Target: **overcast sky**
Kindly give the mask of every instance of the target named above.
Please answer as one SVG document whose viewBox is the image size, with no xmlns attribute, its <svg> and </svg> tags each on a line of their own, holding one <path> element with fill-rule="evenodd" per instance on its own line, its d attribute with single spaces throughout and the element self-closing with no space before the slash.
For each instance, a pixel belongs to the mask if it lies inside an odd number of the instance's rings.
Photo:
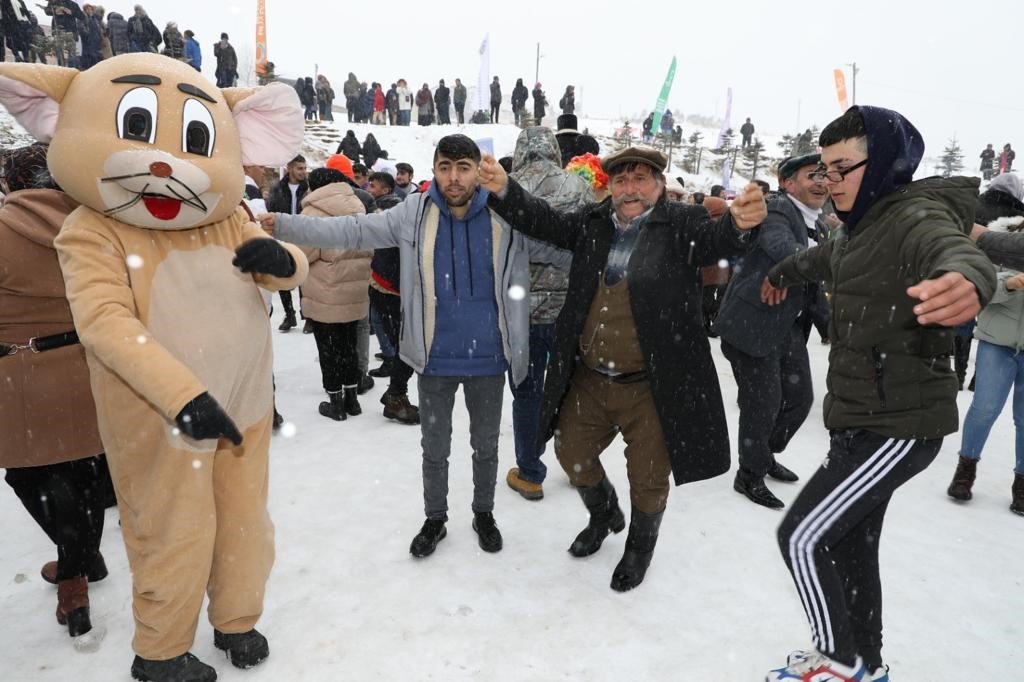
<svg viewBox="0 0 1024 682">
<path fill-rule="evenodd" d="M 748 115 L 759 129 L 776 134 L 824 125 L 840 113 L 831 70 L 846 68 L 848 91 L 852 91 L 851 62 L 858 63 L 857 103 L 891 107 L 903 113 L 924 133 L 928 156 L 937 156 L 952 135 L 959 137 L 972 169 L 984 143 L 1024 145 L 1024 93 L 1010 37 L 1024 21 L 1024 9 L 1010 0 L 979 0 L 947 6 L 872 0 L 849 2 L 762 1 L 670 3 L 574 2 L 445 2 L 267 0 L 269 57 L 283 76 L 312 75 L 316 64 L 338 90 L 350 70 L 364 81 L 392 82 L 401 76 L 414 86 L 460 77 L 467 85 L 477 81 L 478 49 L 485 34 L 491 35 L 491 74 L 500 76 L 506 101 L 518 76 L 531 88 L 536 67 L 536 44 L 541 43 L 540 78 L 550 102 L 556 104 L 567 83 L 576 85 L 578 114 L 596 116 L 636 114 L 653 108 L 673 54 L 679 62 L 668 106 L 676 113 L 724 115 L 726 88 L 732 86 L 734 97 L 732 120 L 736 129 Z M 172 19 L 196 32 L 204 53 L 204 74 L 213 75 L 212 43 L 227 30 L 244 66 L 252 65 L 256 0 L 166 0 L 144 4 L 159 29 Z"/>
</svg>

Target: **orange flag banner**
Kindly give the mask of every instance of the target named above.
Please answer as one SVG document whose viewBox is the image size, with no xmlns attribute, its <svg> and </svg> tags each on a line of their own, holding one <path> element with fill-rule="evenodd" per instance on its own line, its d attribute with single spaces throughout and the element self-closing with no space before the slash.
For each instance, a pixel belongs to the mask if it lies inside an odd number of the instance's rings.
<svg viewBox="0 0 1024 682">
<path fill-rule="evenodd" d="M 256 74 L 260 76 L 266 75 L 267 53 L 266 18 L 265 0 L 257 0 L 256 40 L 255 41 L 256 48 L 255 69 Z"/>
<path fill-rule="evenodd" d="M 845 112 L 849 108 L 845 80 L 845 75 L 842 69 L 836 68 L 834 72 L 835 83 L 839 104 L 842 112 Z"/>
</svg>

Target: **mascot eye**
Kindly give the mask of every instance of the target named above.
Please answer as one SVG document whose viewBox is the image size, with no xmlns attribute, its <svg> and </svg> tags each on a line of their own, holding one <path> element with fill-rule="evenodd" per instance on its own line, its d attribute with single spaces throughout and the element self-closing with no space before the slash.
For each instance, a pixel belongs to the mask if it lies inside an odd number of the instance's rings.
<svg viewBox="0 0 1024 682">
<path fill-rule="evenodd" d="M 215 139 L 215 128 L 212 116 L 207 108 L 200 101 L 193 99 L 187 99 L 184 106 L 182 133 L 182 150 L 187 153 L 211 157 L 213 151 Z"/>
<path fill-rule="evenodd" d="M 139 87 L 128 91 L 121 98 L 117 111 L 117 130 L 120 138 L 145 142 L 154 144 L 156 133 L 157 94 L 151 88 Z"/>
</svg>

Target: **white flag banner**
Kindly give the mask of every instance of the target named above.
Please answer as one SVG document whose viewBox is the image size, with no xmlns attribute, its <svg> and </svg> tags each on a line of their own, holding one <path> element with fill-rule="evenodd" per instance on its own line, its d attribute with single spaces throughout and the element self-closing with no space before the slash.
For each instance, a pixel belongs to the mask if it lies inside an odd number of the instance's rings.
<svg viewBox="0 0 1024 682">
<path fill-rule="evenodd" d="M 489 33 L 485 36 L 480 46 L 479 51 L 480 65 L 478 77 L 477 94 L 477 111 L 490 111 L 490 87 L 489 58 L 490 54 Z"/>
</svg>

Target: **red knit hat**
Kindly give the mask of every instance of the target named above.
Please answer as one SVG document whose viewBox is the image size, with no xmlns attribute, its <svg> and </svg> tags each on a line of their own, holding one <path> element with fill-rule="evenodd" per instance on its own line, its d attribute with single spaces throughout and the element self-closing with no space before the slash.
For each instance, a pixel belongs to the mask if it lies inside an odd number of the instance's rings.
<svg viewBox="0 0 1024 682">
<path fill-rule="evenodd" d="M 339 171 L 351 180 L 355 181 L 352 162 L 348 157 L 343 154 L 335 154 L 329 157 L 325 165 L 326 168 L 331 168 Z"/>
</svg>

